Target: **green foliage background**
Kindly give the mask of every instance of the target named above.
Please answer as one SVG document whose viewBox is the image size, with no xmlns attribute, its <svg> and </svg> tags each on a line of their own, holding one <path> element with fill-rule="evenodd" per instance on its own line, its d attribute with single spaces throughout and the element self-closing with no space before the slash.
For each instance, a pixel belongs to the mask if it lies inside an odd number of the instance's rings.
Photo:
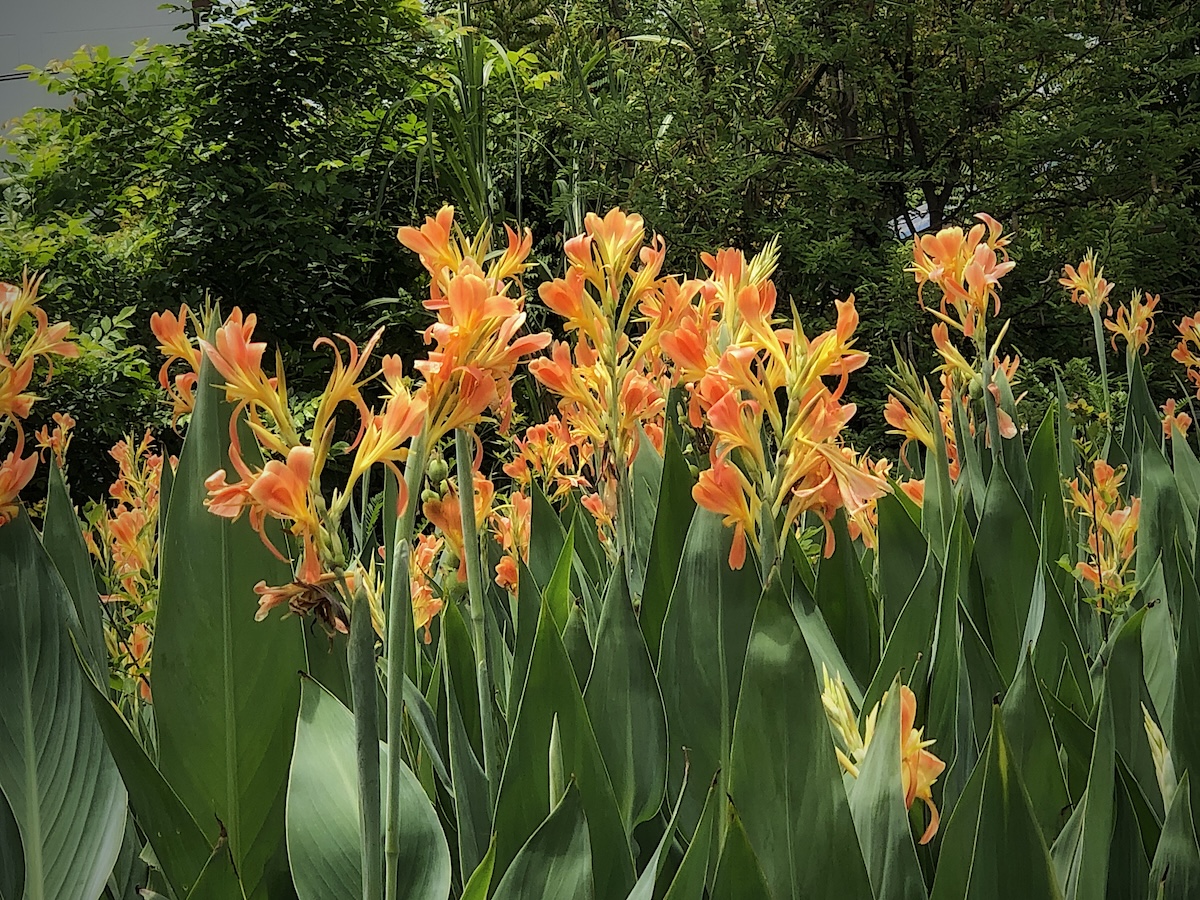
<svg viewBox="0 0 1200 900">
<path fill-rule="evenodd" d="M 421 218 L 445 201 L 531 227 L 546 261 L 587 212 L 618 205 L 640 212 L 667 239 L 670 270 L 693 274 L 699 252 L 732 243 L 750 251 L 781 235 L 780 290 L 815 328 L 826 325 L 834 297 L 858 296 L 864 346 L 883 364 L 893 342 L 925 372 L 932 362 L 912 284 L 902 272 L 911 233 L 990 212 L 1018 233 L 1019 265 L 1004 287 L 1011 348 L 1021 353 L 1031 403 L 1048 403 L 1055 367 L 1089 355 L 1089 321 L 1055 283 L 1061 266 L 1095 246 L 1120 301 L 1134 286 L 1163 295 L 1159 328 L 1196 308 L 1198 112 L 1200 12 L 1191 3 L 983 2 L 969 3 L 671 0 L 582 0 L 563 6 L 528 0 L 438 8 L 398 0 L 266 0 L 241 10 L 219 2 L 179 46 L 85 51 L 34 74 L 51 92 L 74 98 L 66 110 L 36 110 L 8 126 L 0 159 L 0 278 L 14 279 L 24 267 L 47 270 L 52 308 L 109 350 L 105 360 L 70 365 L 48 390 L 51 402 L 81 420 L 79 492 L 97 495 L 108 477 L 104 448 L 155 408 L 149 313 L 210 297 L 260 314 L 262 335 L 297 359 L 318 335 L 391 323 L 389 350 L 412 351 L 424 316 L 411 294 L 421 276 L 393 239 L 396 226 Z M 857 382 L 859 444 L 890 447 L 882 421 L 884 366 L 878 363 Z M 1154 396 L 1185 395 L 1161 340 L 1147 366 Z M 1085 386 L 1095 366 L 1077 361 L 1067 371 Z"/>
</svg>

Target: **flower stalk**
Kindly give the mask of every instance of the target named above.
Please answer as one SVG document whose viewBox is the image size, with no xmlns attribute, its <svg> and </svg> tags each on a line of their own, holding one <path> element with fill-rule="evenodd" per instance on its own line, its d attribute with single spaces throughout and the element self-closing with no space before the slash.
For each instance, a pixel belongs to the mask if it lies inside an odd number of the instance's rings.
<svg viewBox="0 0 1200 900">
<path fill-rule="evenodd" d="M 464 560 L 467 572 L 469 615 L 476 656 L 476 674 L 485 772 L 489 787 L 489 805 L 494 808 L 498 779 L 492 691 L 485 639 L 484 598 L 480 541 L 477 527 L 470 431 L 459 427 L 455 432 L 456 465 L 459 482 L 459 501 L 462 526 Z"/>
<path fill-rule="evenodd" d="M 380 900 L 383 896 L 383 866 L 381 838 L 380 766 L 375 649 L 375 636 L 365 589 L 361 585 L 355 592 L 351 615 L 348 659 L 355 726 L 356 760 L 358 777 L 363 881 L 363 900 Z"/>
<path fill-rule="evenodd" d="M 414 440 L 404 470 L 407 499 L 398 519 L 393 548 L 393 560 L 387 605 L 385 651 L 387 682 L 386 733 L 388 748 L 384 842 L 384 851 L 386 900 L 395 900 L 399 895 L 398 877 L 400 810 L 400 768 L 403 764 L 401 752 L 403 721 L 403 684 L 405 665 L 405 648 L 413 639 L 410 561 L 417 500 L 428 457 L 428 437 L 424 428 Z"/>
</svg>

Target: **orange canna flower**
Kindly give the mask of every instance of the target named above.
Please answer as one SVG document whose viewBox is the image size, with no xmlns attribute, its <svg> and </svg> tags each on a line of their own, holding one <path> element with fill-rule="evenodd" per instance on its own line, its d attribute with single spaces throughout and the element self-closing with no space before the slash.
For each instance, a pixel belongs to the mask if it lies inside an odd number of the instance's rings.
<svg viewBox="0 0 1200 900">
<path fill-rule="evenodd" d="M 194 406 L 197 376 L 201 363 L 200 352 L 186 332 L 186 324 L 191 313 L 187 304 L 182 304 L 177 315 L 168 310 L 161 313 L 153 313 L 150 320 L 150 329 L 159 342 L 159 349 L 167 358 L 159 370 L 159 383 L 172 399 L 173 409 L 172 426 L 183 415 L 191 412 Z M 177 361 L 185 362 L 188 371 L 175 374 L 173 383 L 169 373 L 170 368 Z"/>
<path fill-rule="evenodd" d="M 1063 277 L 1059 279 L 1059 283 L 1071 291 L 1071 301 L 1097 310 L 1102 304 L 1107 308 L 1111 309 L 1108 301 L 1113 285 L 1103 278 L 1103 271 L 1098 263 L 1096 254 L 1090 248 L 1077 268 L 1070 265 L 1065 266 Z"/>
<path fill-rule="evenodd" d="M 714 452 L 710 468 L 700 473 L 699 480 L 692 490 L 693 497 L 700 506 L 723 516 L 723 524 L 734 527 L 734 535 L 728 561 L 730 568 L 737 570 L 742 568 L 745 562 L 747 537 L 758 547 L 754 515 L 749 501 L 754 498 L 754 491 L 745 475 L 723 455 L 718 455 Z"/>
<path fill-rule="evenodd" d="M 411 560 L 410 584 L 414 624 L 417 631 L 425 629 L 424 642 L 428 645 L 431 641 L 430 625 L 434 616 L 441 612 L 444 602 L 440 595 L 435 592 L 436 583 L 433 577 L 435 572 L 437 558 L 444 544 L 443 538 L 433 535 L 419 535 Z"/>
<path fill-rule="evenodd" d="M 1170 439 L 1176 431 L 1181 435 L 1185 436 L 1192 422 L 1191 416 L 1183 412 L 1176 413 L 1176 402 L 1173 398 L 1166 401 L 1162 408 L 1164 437 Z"/>
<path fill-rule="evenodd" d="M 66 413 L 54 413 L 52 419 L 56 423 L 52 432 L 45 424 L 37 433 L 38 448 L 43 451 L 43 459 L 46 453 L 53 454 L 60 468 L 65 468 L 65 458 L 72 436 L 71 432 L 76 423 L 73 417 Z"/>
<path fill-rule="evenodd" d="M 19 434 L 16 448 L 0 463 L 0 525 L 6 524 L 14 519 L 19 511 L 19 493 L 32 479 L 37 465 L 37 458 L 35 454 L 22 458 L 23 442 Z"/>
<path fill-rule="evenodd" d="M 1118 307 L 1116 321 L 1104 320 L 1105 328 L 1114 334 L 1111 342 L 1114 350 L 1117 350 L 1116 337 L 1120 336 L 1125 340 L 1130 353 L 1140 350 L 1144 353 L 1148 351 L 1149 337 L 1154 327 L 1153 317 L 1160 298 L 1146 293 L 1143 298 L 1138 292 L 1134 291 L 1128 306 L 1123 304 Z"/>
</svg>

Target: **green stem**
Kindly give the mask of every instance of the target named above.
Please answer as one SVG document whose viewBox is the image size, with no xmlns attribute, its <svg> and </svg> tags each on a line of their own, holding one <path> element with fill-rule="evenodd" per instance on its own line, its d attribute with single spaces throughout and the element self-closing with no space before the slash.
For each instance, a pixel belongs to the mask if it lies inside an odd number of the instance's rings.
<svg viewBox="0 0 1200 900">
<path fill-rule="evenodd" d="M 413 627 L 409 567 L 417 500 L 428 457 L 428 438 L 423 430 L 412 445 L 405 470 L 407 502 L 397 522 L 393 550 L 393 559 L 386 619 L 386 640 L 385 644 L 387 683 L 386 729 L 389 751 L 387 765 L 385 838 L 384 843 L 386 900 L 396 900 L 399 896 L 398 874 L 400 811 L 400 769 L 402 765 L 403 689 L 405 648 L 412 639 Z"/>
<path fill-rule="evenodd" d="M 363 900 L 380 900 L 383 895 L 383 868 L 381 836 L 380 761 L 378 732 L 377 684 L 375 667 L 374 632 L 365 591 L 360 588 L 356 593 L 351 615 L 351 625 L 348 652 L 355 728 L 361 834 L 361 852 L 363 872 Z"/>
<path fill-rule="evenodd" d="M 464 549 L 464 560 L 467 571 L 469 612 L 476 655 L 476 672 L 485 773 L 488 782 L 490 806 L 495 807 L 497 769 L 495 731 L 492 708 L 493 702 L 485 638 L 484 603 L 480 541 L 477 529 L 473 487 L 472 442 L 468 430 L 461 428 L 455 431 L 456 465 Z"/>
<path fill-rule="evenodd" d="M 1001 440 L 997 410 L 997 401 L 990 388 L 994 377 L 992 360 L 986 349 L 986 342 L 983 343 L 983 351 L 982 373 L 983 379 L 983 397 L 987 422 L 989 441 L 991 447 L 993 460 L 998 461 L 1001 453 Z"/>
<path fill-rule="evenodd" d="M 1103 324 L 1098 306 L 1090 307 L 1093 323 L 1094 336 L 1101 376 L 1104 407 L 1106 415 L 1107 432 L 1110 436 L 1113 431 L 1112 411 L 1109 385 L 1107 360 L 1105 348 Z"/>
</svg>

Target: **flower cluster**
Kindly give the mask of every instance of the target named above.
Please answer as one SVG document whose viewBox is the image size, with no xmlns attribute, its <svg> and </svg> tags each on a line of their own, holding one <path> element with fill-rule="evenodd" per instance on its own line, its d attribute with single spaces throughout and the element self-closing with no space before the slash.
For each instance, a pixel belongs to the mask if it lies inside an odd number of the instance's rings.
<svg viewBox="0 0 1200 900">
<path fill-rule="evenodd" d="M 601 539 L 611 548 L 619 475 L 637 454 L 640 430 L 660 447 L 669 380 L 658 342 L 670 323 L 658 312 L 682 291 L 676 279 L 659 277 L 666 249 L 660 236 L 646 242 L 643 218 L 614 209 L 603 217 L 587 214 L 584 233 L 565 242 L 566 275 L 541 285 L 538 294 L 547 307 L 564 319 L 564 328 L 575 337 L 574 347 L 565 342 L 554 343 L 549 357 L 531 361 L 529 372 L 557 398 L 561 418 L 530 430 L 519 445 L 526 467 L 560 492 L 577 486 L 585 490 L 584 506 L 597 518 Z"/>
<path fill-rule="evenodd" d="M 1112 345 L 1115 352 L 1117 348 L 1116 339 L 1119 335 L 1125 342 L 1129 353 L 1148 352 L 1149 339 L 1154 327 L 1153 318 L 1160 299 L 1157 295 L 1152 296 L 1148 293 L 1142 294 L 1135 290 L 1128 305 L 1123 304 L 1119 305 L 1115 320 L 1105 320 L 1104 325 L 1107 330 L 1113 333 Z"/>
<path fill-rule="evenodd" d="M 172 425 L 182 416 L 193 411 L 201 359 L 198 341 L 186 331 L 189 320 L 197 334 L 201 331 L 198 322 L 187 305 L 182 303 L 178 315 L 168 311 L 151 314 L 150 329 L 159 342 L 159 351 L 167 357 L 159 372 L 159 383 L 172 402 Z M 172 376 L 170 370 L 176 362 L 182 362 L 185 368 Z"/>
<path fill-rule="evenodd" d="M 160 527 L 160 488 L 163 466 L 176 464 L 154 451 L 151 433 L 147 430 L 139 441 L 128 436 L 113 446 L 109 453 L 118 465 L 118 477 L 109 489 L 112 505 L 95 504 L 87 512 L 89 528 L 85 533 L 85 542 L 95 558 L 107 591 L 102 598 L 110 606 L 105 625 L 105 637 L 111 659 L 137 681 L 143 699 L 150 700 L 148 679 L 154 617 L 158 599 L 158 551 Z"/>
<path fill-rule="evenodd" d="M 46 311 L 39 306 L 41 277 L 30 277 L 26 272 L 20 286 L 0 282 L 0 442 L 4 441 L 10 431 L 15 433 L 15 445 L 0 461 L 0 526 L 13 519 L 18 513 L 20 491 L 28 484 L 36 471 L 37 453 L 25 454 L 25 432 L 23 423 L 29 416 L 38 397 L 30 388 L 39 359 L 47 360 L 52 374 L 54 356 L 75 357 L 79 354 L 78 346 L 69 342 L 70 325 L 66 322 L 51 324 Z M 60 441 L 65 452 L 66 437 L 63 420 L 59 425 Z M 47 445 L 53 440 L 47 435 Z"/>
<path fill-rule="evenodd" d="M 1059 279 L 1059 283 L 1070 290 L 1072 302 L 1086 306 L 1097 312 L 1102 305 L 1111 311 L 1111 307 L 1108 298 L 1114 286 L 1103 277 L 1103 270 L 1098 263 L 1096 253 L 1089 249 L 1077 267 L 1069 265 L 1065 266 L 1063 276 Z"/>
<path fill-rule="evenodd" d="M 906 807 L 910 808 L 917 798 L 925 803 L 930 813 L 930 822 L 918 842 L 926 845 L 936 834 L 941 818 L 932 797 L 932 787 L 945 768 L 945 763 L 927 750 L 936 741 L 923 739 L 923 729 L 914 728 L 916 717 L 916 697 L 908 685 L 900 685 L 900 747 L 902 786 Z M 887 699 L 888 693 L 868 714 L 861 734 L 844 684 L 839 673 L 832 679 L 823 665 L 823 705 L 834 736 L 836 757 L 847 773 L 856 778 L 872 742 L 879 711 Z"/>
<path fill-rule="evenodd" d="M 1135 544 L 1140 508 L 1140 498 L 1134 497 L 1127 504 L 1120 493 L 1126 468 L 1114 468 L 1101 458 L 1093 463 L 1090 481 L 1081 475 L 1069 483 L 1070 500 L 1075 510 L 1087 525 L 1086 560 L 1077 563 L 1074 570 L 1077 578 L 1092 586 L 1093 601 L 1100 610 L 1119 613 L 1128 605 L 1136 588 L 1131 570 L 1134 560 Z"/>
<path fill-rule="evenodd" d="M 1172 353 L 1172 358 L 1185 367 L 1188 379 L 1195 387 L 1197 391 L 1197 397 L 1200 397 L 1200 352 L 1200 312 L 1184 317 L 1176 326 L 1181 336 L 1180 341 Z"/>
<path fill-rule="evenodd" d="M 842 442 L 840 434 L 857 409 L 842 399 L 851 373 L 865 365 L 868 355 L 853 348 L 858 320 L 853 297 L 837 302 L 835 327 L 810 339 L 796 316 L 787 328 L 775 320 L 776 290 L 771 279 L 778 257 L 773 243 L 747 263 L 741 251 L 725 250 L 702 258 L 711 276 L 694 287 L 682 287 L 671 300 L 675 311 L 659 315 L 669 325 L 660 343 L 690 397 L 689 414 L 693 426 L 702 420 L 712 433 L 709 468 L 702 473 L 692 495 L 702 507 L 722 515 L 735 532 L 729 562 L 736 569 L 744 564 L 748 543 L 760 549 L 764 527 L 777 548 L 802 514 L 812 511 L 826 526 L 825 554 L 833 552 L 831 520 L 840 508 L 852 518 L 886 490 L 886 479 Z"/>
</svg>

